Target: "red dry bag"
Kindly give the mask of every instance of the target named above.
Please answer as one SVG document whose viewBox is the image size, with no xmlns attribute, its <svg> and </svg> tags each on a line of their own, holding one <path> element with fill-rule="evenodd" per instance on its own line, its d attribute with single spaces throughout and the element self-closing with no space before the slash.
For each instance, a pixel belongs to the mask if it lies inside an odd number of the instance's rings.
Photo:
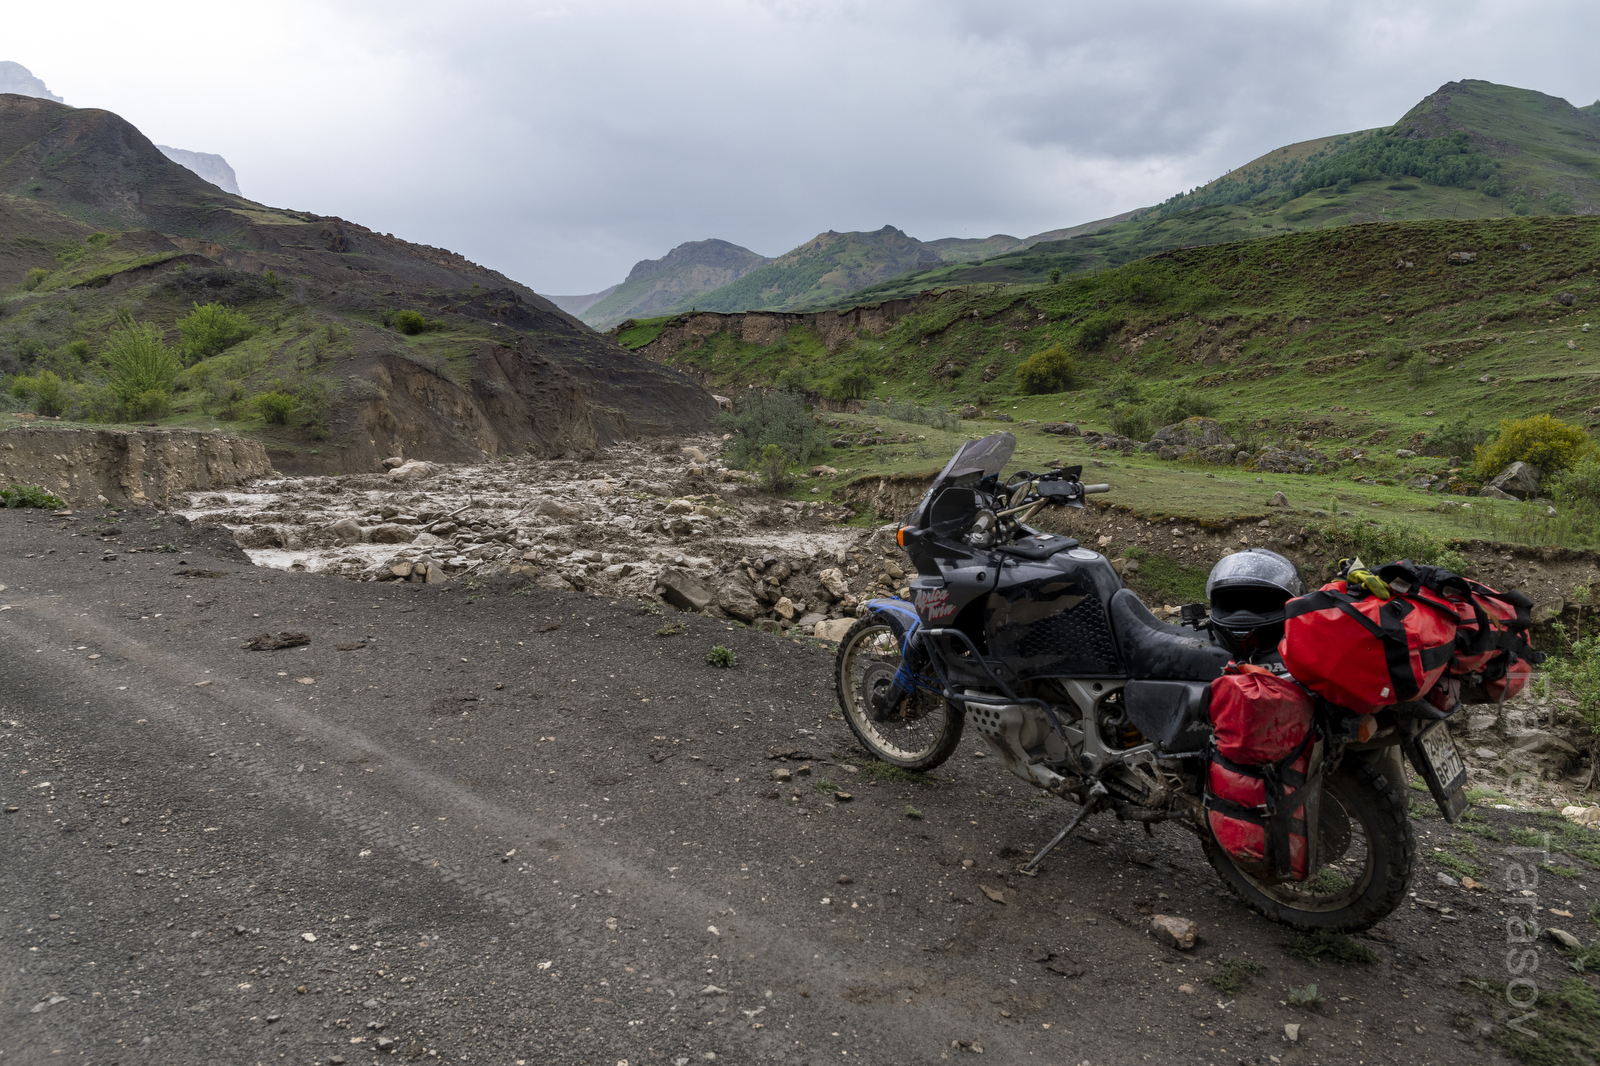
<svg viewBox="0 0 1600 1066">
<path fill-rule="evenodd" d="M 1293 676 L 1317 694 L 1356 713 L 1369 713 L 1385 706 L 1420 698 L 1444 672 L 1454 656 L 1458 619 L 1457 607 L 1441 593 L 1422 586 L 1406 563 L 1378 571 L 1390 585 L 1392 597 L 1383 600 L 1358 584 L 1339 581 L 1286 603 L 1285 634 L 1278 651 Z M 1398 575 L 1402 572 L 1412 574 L 1409 583 Z"/>
<path fill-rule="evenodd" d="M 1314 834 L 1308 835 L 1307 827 L 1316 825 L 1319 812 L 1321 747 L 1314 726 L 1312 695 L 1292 680 L 1259 666 L 1234 664 L 1212 683 L 1210 709 L 1213 726 L 1204 802 L 1212 834 L 1242 870 L 1264 880 L 1304 880 L 1316 867 Z"/>
</svg>

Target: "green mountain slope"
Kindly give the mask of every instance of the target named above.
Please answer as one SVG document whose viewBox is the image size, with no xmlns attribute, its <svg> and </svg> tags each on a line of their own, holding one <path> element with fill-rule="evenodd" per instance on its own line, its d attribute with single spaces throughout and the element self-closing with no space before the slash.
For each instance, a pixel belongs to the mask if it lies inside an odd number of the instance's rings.
<svg viewBox="0 0 1600 1066">
<path fill-rule="evenodd" d="M 1058 242 L 1046 241 L 980 262 L 950 265 L 898 277 L 846 296 L 835 304 L 861 303 L 915 294 L 931 287 L 997 283 L 1038 283 L 1056 269 L 1068 274 L 1103 269 L 1169 249 L 1213 244 L 1279 233 L 1399 219 L 1498 217 L 1529 214 L 1592 214 L 1600 210 L 1600 103 L 1583 109 L 1542 93 L 1480 81 L 1449 83 L 1414 107 L 1392 127 L 1316 139 L 1277 149 L 1203 186 L 1133 214 L 1124 221 Z"/>
<path fill-rule="evenodd" d="M 681 312 L 686 310 L 737 311 L 755 308 L 778 310 L 819 305 L 885 279 L 942 262 L 939 253 L 892 226 L 869 233 L 828 231 L 768 262 L 730 284 L 680 299 L 668 312 Z"/>
<path fill-rule="evenodd" d="M 767 258 L 745 248 L 717 239 L 683 243 L 660 259 L 641 261 L 634 266 L 625 281 L 612 292 L 584 309 L 579 317 L 597 329 L 605 329 L 626 319 L 658 314 L 700 294 L 735 282 L 769 262 Z"/>
</svg>

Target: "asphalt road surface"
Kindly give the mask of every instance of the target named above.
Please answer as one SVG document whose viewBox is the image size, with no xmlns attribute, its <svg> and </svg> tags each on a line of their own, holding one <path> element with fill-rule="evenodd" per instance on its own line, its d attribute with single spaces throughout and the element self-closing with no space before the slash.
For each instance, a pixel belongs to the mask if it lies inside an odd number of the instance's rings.
<svg viewBox="0 0 1600 1066">
<path fill-rule="evenodd" d="M 1494 1011 L 1462 988 L 1464 976 L 1505 982 L 1506 937 L 1497 896 L 1422 885 L 1455 915 L 1410 905 L 1365 939 L 1378 961 L 1351 968 L 1290 957 L 1287 932 L 1254 916 L 1224 891 L 1189 834 L 1170 824 L 1145 832 L 1103 817 L 1029 879 L 1014 873 L 1020 857 L 1050 839 L 1072 808 L 1030 792 L 969 739 L 930 784 L 877 774 L 832 709 L 832 649 L 630 603 L 502 584 L 379 584 L 253 568 L 223 534 L 154 513 L 0 511 L 0 1063 L 368 1063 L 388 1057 L 474 1063 L 929 1063 L 982 1055 L 983 1061 L 1070 1063 L 1397 1063 L 1497 1061 L 1500 1052 L 1476 1026 Z M 1198 920 L 1201 944 L 1182 954 L 1147 935 L 1152 912 Z M 1261 971 L 1229 995 L 1213 985 L 1232 959 L 1258 963 Z M 309 644 L 247 651 L 253 637 L 303 633 Z M 1321 1007 L 1294 1006 L 1287 992 L 1314 982 Z M 716 642 L 738 653 L 732 670 L 705 661 Z M 1587 912 L 1588 897 L 1548 901 Z"/>
</svg>

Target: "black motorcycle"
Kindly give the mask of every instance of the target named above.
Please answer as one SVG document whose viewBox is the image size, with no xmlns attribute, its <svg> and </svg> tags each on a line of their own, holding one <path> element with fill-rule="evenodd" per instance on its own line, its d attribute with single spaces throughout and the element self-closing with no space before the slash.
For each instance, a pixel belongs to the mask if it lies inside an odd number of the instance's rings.
<svg viewBox="0 0 1600 1066">
<path fill-rule="evenodd" d="M 911 771 L 930 771 L 956 751 L 968 718 L 1015 775 L 1038 788 L 1081 805 L 1064 830 L 1022 868 L 1028 874 L 1091 812 L 1107 810 L 1122 819 L 1148 823 L 1171 820 L 1198 834 L 1210 864 L 1233 892 L 1265 917 L 1302 929 L 1359 930 L 1379 922 L 1403 902 L 1417 863 L 1401 749 L 1424 774 L 1450 821 L 1460 812 L 1465 771 L 1436 714 L 1404 706 L 1359 716 L 1318 700 L 1320 782 L 1314 872 L 1298 880 L 1242 866 L 1216 842 L 1205 813 L 1209 686 L 1240 653 L 1238 643 L 1217 632 L 1200 604 L 1183 608 L 1184 625 L 1165 624 L 1148 611 L 1104 556 L 1063 535 L 1041 532 L 1026 523 L 1047 505 L 1083 508 L 1085 495 L 1109 491 L 1109 485 L 1083 485 L 1078 467 L 999 478 L 1017 443 L 1010 433 L 969 442 L 951 459 L 897 535 L 917 571 L 909 599 L 876 600 L 843 638 L 836 657 L 836 685 L 844 716 L 861 743 L 877 758 Z"/>
</svg>

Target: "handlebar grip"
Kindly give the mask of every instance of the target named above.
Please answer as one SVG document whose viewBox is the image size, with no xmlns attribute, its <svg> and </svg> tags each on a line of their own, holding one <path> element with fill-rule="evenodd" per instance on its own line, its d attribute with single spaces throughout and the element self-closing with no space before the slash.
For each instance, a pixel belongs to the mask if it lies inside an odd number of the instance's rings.
<svg viewBox="0 0 1600 1066">
<path fill-rule="evenodd" d="M 1084 494 L 1108 493 L 1111 489 L 1111 485 L 1102 483 L 1103 484 L 1090 484 L 1083 487 Z"/>
</svg>

